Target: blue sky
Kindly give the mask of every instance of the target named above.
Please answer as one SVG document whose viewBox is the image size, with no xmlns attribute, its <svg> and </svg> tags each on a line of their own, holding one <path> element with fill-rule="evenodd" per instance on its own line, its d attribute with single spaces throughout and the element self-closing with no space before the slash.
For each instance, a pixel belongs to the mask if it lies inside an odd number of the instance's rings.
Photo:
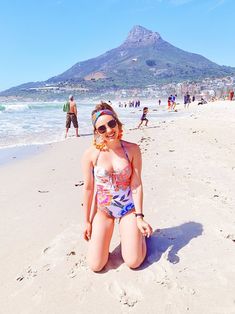
<svg viewBox="0 0 235 314">
<path fill-rule="evenodd" d="M 120 45 L 126 38 L 131 28 L 135 25 L 140 25 L 153 31 L 159 32 L 163 39 L 186 51 L 198 53 L 221 65 L 235 66 L 235 0 L 229 0 L 37 0 L 1 0 L 0 7 L 0 91 L 26 82 L 46 80 L 65 71 L 77 62 L 92 58 Z"/>
</svg>

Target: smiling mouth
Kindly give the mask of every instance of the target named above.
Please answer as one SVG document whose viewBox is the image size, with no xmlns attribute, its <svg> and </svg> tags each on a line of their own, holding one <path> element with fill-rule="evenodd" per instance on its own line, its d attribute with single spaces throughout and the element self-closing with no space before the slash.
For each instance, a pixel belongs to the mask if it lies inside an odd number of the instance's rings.
<svg viewBox="0 0 235 314">
<path fill-rule="evenodd" d="M 109 135 L 106 135 L 107 138 L 114 138 L 116 134 L 116 132 L 113 133 Z"/>
</svg>

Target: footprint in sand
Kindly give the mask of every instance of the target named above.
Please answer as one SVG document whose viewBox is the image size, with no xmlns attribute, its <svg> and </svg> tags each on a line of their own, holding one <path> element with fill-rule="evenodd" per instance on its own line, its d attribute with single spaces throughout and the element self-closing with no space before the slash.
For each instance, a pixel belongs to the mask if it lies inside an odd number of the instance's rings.
<svg viewBox="0 0 235 314">
<path fill-rule="evenodd" d="M 155 278 L 154 282 L 164 287 L 172 288 L 173 282 L 171 282 L 170 278 L 169 278 L 167 270 L 163 267 L 159 266 L 161 267 L 158 267 L 158 272 L 155 276 Z"/>
<path fill-rule="evenodd" d="M 20 282 L 25 279 L 27 279 L 28 280 L 33 278 L 37 276 L 37 270 L 34 270 L 30 267 L 32 266 L 28 266 L 28 268 L 24 270 L 22 274 L 17 276 L 16 280 Z"/>
<path fill-rule="evenodd" d="M 140 290 L 133 286 L 122 285 L 122 286 L 116 281 L 115 281 L 111 284 L 109 284 L 107 288 L 110 294 L 114 297 L 124 306 L 130 307 L 130 308 L 135 306 L 142 298 L 143 296 Z"/>
<path fill-rule="evenodd" d="M 86 256 L 82 254 L 79 254 L 81 255 L 75 258 L 75 262 L 71 269 L 69 271 L 67 275 L 68 275 L 68 277 L 72 278 L 76 277 L 79 273 L 80 272 L 84 270 L 88 270 L 88 268 L 86 260 Z"/>
<path fill-rule="evenodd" d="M 229 239 L 233 241 L 234 243 L 235 241 L 235 235 L 233 234 L 228 234 L 226 237 L 226 239 Z"/>
<path fill-rule="evenodd" d="M 36 260 L 33 266 L 29 266 L 16 277 L 16 280 L 20 282 L 26 279 L 30 279 L 40 275 L 46 272 L 51 271 L 55 268 L 61 266 L 64 262 L 68 270 L 72 266 L 70 273 L 77 274 L 78 270 L 80 270 L 85 267 L 86 263 L 85 258 L 82 254 L 78 254 L 74 248 L 77 244 L 78 234 L 81 234 L 81 226 L 76 224 L 70 226 L 63 232 L 58 234 L 43 250 L 40 258 Z"/>
<path fill-rule="evenodd" d="M 196 294 L 196 290 L 193 288 L 185 286 L 181 286 L 177 287 L 186 295 L 190 295 L 188 294 L 192 295 L 195 295 Z"/>
<path fill-rule="evenodd" d="M 149 142 L 154 141 L 156 140 L 150 137 L 141 137 L 140 141 L 138 143 L 140 147 L 141 152 L 143 153 L 149 149 L 145 148 L 150 145 Z"/>
<path fill-rule="evenodd" d="M 42 269 L 45 271 L 49 271 L 51 269 L 51 265 L 50 264 L 47 264 L 43 265 Z"/>
</svg>

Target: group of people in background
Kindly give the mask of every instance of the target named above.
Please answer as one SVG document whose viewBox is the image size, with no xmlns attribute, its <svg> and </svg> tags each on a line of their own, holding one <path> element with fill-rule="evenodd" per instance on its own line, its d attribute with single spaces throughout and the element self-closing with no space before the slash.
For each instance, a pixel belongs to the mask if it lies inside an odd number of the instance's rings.
<svg viewBox="0 0 235 314">
<path fill-rule="evenodd" d="M 72 123 L 75 129 L 76 138 L 80 136 L 78 131 L 77 106 L 73 96 L 74 95 L 70 95 L 68 100 L 64 106 L 63 109 L 66 113 L 66 127 L 65 138 L 67 138 L 69 129 L 71 127 L 71 123 Z M 168 98 L 167 105 L 168 111 L 172 111 L 177 112 L 176 106 L 177 104 L 176 100 L 177 98 L 177 94 L 173 95 L 170 95 Z M 119 102 L 118 105 L 121 108 L 127 108 L 125 107 L 134 108 L 132 107 L 137 108 L 141 106 L 139 98 L 138 100 L 131 100 L 127 103 L 128 102 L 121 103 L 123 102 Z M 183 101 L 184 101 L 184 109 L 189 108 L 190 103 L 195 101 L 196 100 L 195 95 L 191 96 L 188 92 L 186 93 L 185 93 Z M 144 126 L 147 126 L 149 121 L 146 116 L 147 116 L 148 111 L 148 107 L 144 107 L 143 110 L 138 127 L 139 129 L 144 122 L 145 122 Z M 198 105 L 202 105 L 207 103 L 207 102 L 202 96 L 198 102 Z M 229 92 L 229 100 L 233 100 L 234 95 L 234 91 L 233 90 Z M 162 102 L 160 98 L 158 101 L 158 105 L 160 106 Z M 112 105 L 111 101 L 109 100 L 107 104 Z"/>
<path fill-rule="evenodd" d="M 77 106 L 73 95 L 70 95 L 68 101 L 64 104 L 63 109 L 64 112 L 66 112 L 66 125 L 65 138 L 67 138 L 69 129 L 70 129 L 72 123 L 75 129 L 75 135 L 76 137 L 80 137 L 78 130 L 78 122 L 77 115 L 78 117 Z M 138 128 L 145 122 L 145 126 L 147 126 L 149 120 L 147 119 L 148 107 L 144 107 Z M 140 107 L 140 100 L 135 100 L 137 101 L 129 101 L 129 107 Z M 108 105 L 112 105 L 111 101 L 109 99 L 108 104 Z M 123 107 L 123 106 L 120 102 L 118 107 Z M 125 102 L 124 105 L 125 108 L 127 105 Z"/>
<path fill-rule="evenodd" d="M 189 93 L 186 93 L 184 96 L 184 108 L 188 108 L 190 103 L 195 101 L 196 99 L 195 95 L 192 96 L 192 99 Z M 207 103 L 207 102 L 204 97 L 201 97 L 199 101 L 198 100 L 198 105 L 203 105 Z"/>
<path fill-rule="evenodd" d="M 168 98 L 168 111 L 173 111 L 177 112 L 176 105 L 176 100 L 177 96 L 176 94 L 174 95 L 170 95 Z"/>
<path fill-rule="evenodd" d="M 64 105 L 63 109 L 66 113 L 66 127 L 65 138 L 67 138 L 69 129 L 70 129 L 72 123 L 75 129 L 75 133 L 76 137 L 80 137 L 78 130 L 78 122 L 77 115 L 78 117 L 77 106 L 73 95 L 70 95 L 68 100 Z M 177 97 L 176 93 L 175 95 L 170 95 L 168 98 L 168 111 L 172 111 L 177 112 L 176 105 L 177 105 L 176 101 Z M 143 124 L 147 127 L 149 121 L 147 117 L 147 114 L 149 110 L 148 107 L 144 107 L 143 110 L 138 127 L 139 129 Z M 189 93 L 186 93 L 184 97 L 184 107 L 188 109 L 190 102 L 191 104 L 191 97 Z M 130 100 L 128 103 L 128 107 L 131 108 L 133 107 L 136 108 L 140 107 L 140 100 Z M 127 107 L 127 103 L 125 101 L 123 105 L 123 103 L 119 102 L 118 106 L 122 108 L 126 108 Z M 197 104 L 203 104 L 204 100 L 203 99 Z M 159 107 L 161 104 L 161 99 L 159 99 L 158 101 Z M 112 105 L 111 101 L 107 101 L 109 105 Z M 192 101 L 196 100 L 195 99 L 195 96 L 193 96 Z"/>
<path fill-rule="evenodd" d="M 121 108 L 125 107 L 124 108 L 130 107 L 128 108 L 133 108 L 133 107 L 135 108 L 140 107 L 140 101 L 139 99 L 137 100 L 130 100 L 128 103 L 128 105 L 125 101 L 124 103 L 120 102 L 118 104 L 119 107 Z"/>
</svg>

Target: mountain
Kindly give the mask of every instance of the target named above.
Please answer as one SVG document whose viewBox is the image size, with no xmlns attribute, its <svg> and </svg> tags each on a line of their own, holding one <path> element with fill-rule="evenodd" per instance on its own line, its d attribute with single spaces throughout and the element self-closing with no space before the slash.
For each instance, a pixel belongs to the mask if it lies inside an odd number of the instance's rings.
<svg viewBox="0 0 235 314">
<path fill-rule="evenodd" d="M 97 57 L 81 62 L 77 63 L 69 69 L 61 74 L 53 77 L 44 82 L 28 83 L 9 90 L 12 92 L 15 90 L 47 86 L 49 85 L 64 86 L 64 84 L 75 86 L 78 85 L 84 88 L 97 91 L 105 89 L 113 89 L 139 87 L 143 87 L 149 85 L 173 82 L 177 82 L 185 80 L 198 80 L 207 77 L 219 77 L 233 75 L 235 74 L 235 68 L 219 65 L 198 54 L 187 52 L 172 45 L 163 39 L 159 33 L 151 31 L 141 26 L 134 26 L 126 39 L 120 46 L 109 51 Z"/>
<path fill-rule="evenodd" d="M 170 80 L 175 81 L 190 79 L 196 79 L 204 77 L 229 75 L 235 72 L 235 68 L 220 66 L 197 54 L 187 52 L 175 47 L 162 39 L 159 33 L 150 31 L 140 26 L 134 26 L 127 38 L 122 45 L 117 48 L 113 49 L 98 57 L 77 63 L 68 70 L 63 73 L 48 80 L 49 83 L 65 81 L 96 80 L 109 80 L 121 86 L 125 85 L 132 86 L 142 86 L 148 84 L 152 84 Z"/>
</svg>

